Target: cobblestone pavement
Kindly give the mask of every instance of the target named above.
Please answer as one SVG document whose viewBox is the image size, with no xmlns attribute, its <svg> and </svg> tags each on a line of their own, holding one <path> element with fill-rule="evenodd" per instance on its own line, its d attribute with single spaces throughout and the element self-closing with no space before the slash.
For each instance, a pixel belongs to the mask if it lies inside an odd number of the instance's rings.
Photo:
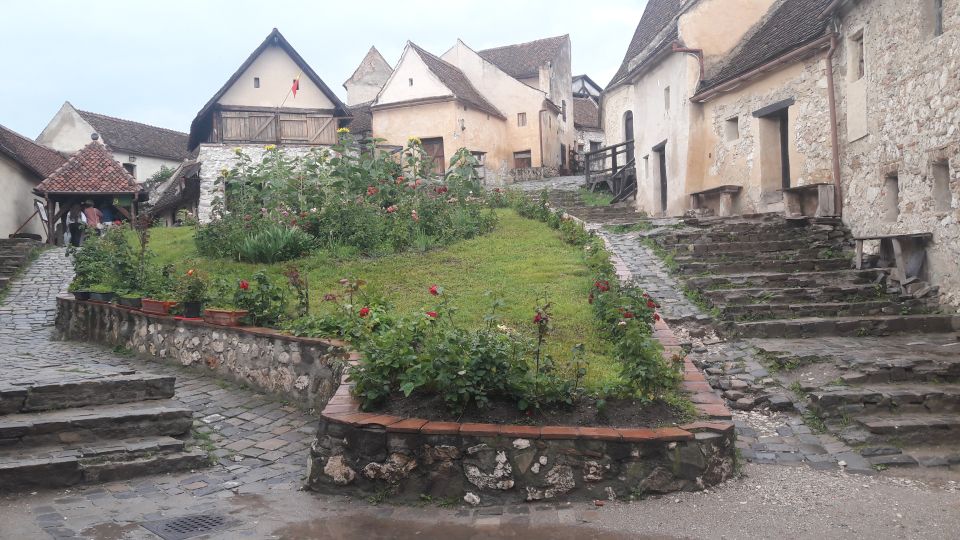
<svg viewBox="0 0 960 540">
<path fill-rule="evenodd" d="M 313 416 L 267 397 L 176 366 L 144 361 L 89 344 L 50 341 L 55 295 L 64 289 L 71 273 L 62 249 L 46 251 L 23 278 L 16 282 L 0 311 L 0 368 L 7 374 L 16 366 L 37 365 L 37 358 L 50 358 L 55 364 L 103 369 L 131 369 L 177 375 L 177 398 L 195 409 L 198 431 L 221 461 L 209 469 L 61 490 L 48 490 L 0 496 L 0 539 L 65 538 L 128 539 L 157 538 L 140 523 L 203 513 L 224 515 L 233 521 L 231 527 L 204 538 L 278 538 L 455 539 L 460 538 L 593 539 L 700 537 L 754 538 L 870 536 L 874 538 L 943 538 L 945 531 L 960 530 L 960 513 L 956 512 L 958 484 L 930 484 L 894 478 L 849 476 L 843 470 L 824 473 L 805 468 L 747 465 L 742 476 L 708 492 L 677 494 L 634 502 L 608 502 L 602 507 L 589 502 L 469 508 L 452 501 L 424 501 L 422 506 L 399 507 L 301 491 L 308 445 L 313 437 Z"/>
<path fill-rule="evenodd" d="M 507 186 L 510 189 L 514 189 L 527 192 L 538 192 L 547 189 L 553 191 L 575 191 L 584 184 L 585 178 L 583 175 L 573 175 L 571 176 L 561 176 L 540 180 L 518 182 Z"/>
</svg>

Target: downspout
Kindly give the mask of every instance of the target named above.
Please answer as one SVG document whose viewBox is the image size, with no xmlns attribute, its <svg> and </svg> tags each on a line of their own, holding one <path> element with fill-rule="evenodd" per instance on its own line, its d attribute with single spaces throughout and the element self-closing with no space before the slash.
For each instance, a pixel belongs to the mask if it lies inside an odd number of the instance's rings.
<svg viewBox="0 0 960 540">
<path fill-rule="evenodd" d="M 544 159 L 543 136 L 543 126 L 542 121 L 543 117 L 543 113 L 546 112 L 546 109 L 541 109 L 538 114 L 538 128 L 540 156 L 540 164 L 541 170 L 544 166 Z"/>
<path fill-rule="evenodd" d="M 702 49 L 682 47 L 678 42 L 674 42 L 672 45 L 671 51 L 677 53 L 684 53 L 693 55 L 697 58 L 699 65 L 699 69 L 698 82 L 703 81 L 704 73 L 704 57 Z"/>
<path fill-rule="evenodd" d="M 841 177 L 841 169 L 839 148 L 838 121 L 834 82 L 833 55 L 837 47 L 837 38 L 834 32 L 830 37 L 830 45 L 825 58 L 827 71 L 828 97 L 832 151 L 833 173 L 835 188 L 835 202 L 838 215 L 842 218 L 843 210 L 843 197 Z"/>
</svg>

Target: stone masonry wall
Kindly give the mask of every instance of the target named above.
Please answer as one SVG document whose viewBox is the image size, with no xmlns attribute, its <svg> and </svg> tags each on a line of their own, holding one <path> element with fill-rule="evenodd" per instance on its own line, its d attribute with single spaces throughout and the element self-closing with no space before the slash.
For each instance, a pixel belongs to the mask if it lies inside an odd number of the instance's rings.
<svg viewBox="0 0 960 540">
<path fill-rule="evenodd" d="M 197 160 L 201 165 L 200 174 L 200 192 L 198 208 L 198 220 L 202 223 L 209 222 L 213 217 L 212 213 L 214 199 L 223 195 L 223 184 L 217 184 L 217 180 L 221 177 L 223 170 L 229 170 L 238 163 L 237 148 L 241 150 L 255 162 L 262 160 L 265 153 L 265 145 L 259 144 L 237 144 L 231 145 L 206 143 L 200 145 Z M 322 147 L 312 146 L 299 146 L 283 145 L 282 148 L 288 157 L 302 157 Z"/>
<path fill-rule="evenodd" d="M 56 335 L 57 339 L 89 341 L 113 347 L 123 347 L 140 354 L 161 360 L 174 361 L 186 366 L 204 367 L 239 383 L 250 385 L 268 393 L 280 395 L 307 408 L 322 409 L 339 386 L 343 363 L 349 356 L 344 344 L 328 340 L 297 338 L 262 328 L 216 326 L 199 321 L 180 320 L 169 316 L 156 316 L 110 304 L 77 301 L 70 297 L 57 297 Z"/>
<path fill-rule="evenodd" d="M 929 281 L 940 286 L 942 302 L 960 306 L 960 0 L 943 0 L 943 34 L 935 37 L 926 8 L 927 2 L 904 2 L 897 0 L 865 0 L 855 4 L 842 18 L 843 36 L 835 58 L 837 89 L 839 97 L 842 164 L 844 219 L 856 235 L 868 235 L 925 232 L 933 232 L 933 244 L 928 250 Z M 847 133 L 851 86 L 849 73 L 854 55 L 851 38 L 863 31 L 866 94 L 866 136 L 850 142 Z M 896 173 L 899 187 L 898 216 L 886 218 L 884 178 Z M 933 191 L 932 162 L 949 162 L 949 193 L 946 197 Z"/>
</svg>

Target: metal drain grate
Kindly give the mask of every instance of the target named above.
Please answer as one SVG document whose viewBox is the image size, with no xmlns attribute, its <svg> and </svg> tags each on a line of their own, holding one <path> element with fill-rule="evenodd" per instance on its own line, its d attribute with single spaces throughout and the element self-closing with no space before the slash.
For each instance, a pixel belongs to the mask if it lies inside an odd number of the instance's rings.
<svg viewBox="0 0 960 540">
<path fill-rule="evenodd" d="M 221 515 L 211 514 L 198 514 L 171 519 L 143 523 L 142 526 L 165 540 L 182 540 L 207 533 L 226 529 L 233 526 L 237 523 Z"/>
</svg>

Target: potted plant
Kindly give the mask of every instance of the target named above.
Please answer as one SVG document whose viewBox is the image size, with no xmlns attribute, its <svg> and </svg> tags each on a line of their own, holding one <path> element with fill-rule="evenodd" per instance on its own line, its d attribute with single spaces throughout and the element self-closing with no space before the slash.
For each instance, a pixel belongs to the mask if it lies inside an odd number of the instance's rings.
<svg viewBox="0 0 960 540">
<path fill-rule="evenodd" d="M 141 300 L 141 308 L 144 312 L 161 315 L 169 315 L 170 309 L 178 303 L 172 299 L 174 286 L 173 265 L 167 265 L 161 268 L 152 265 L 145 269 L 144 296 Z"/>
<path fill-rule="evenodd" d="M 116 304 L 129 308 L 140 309 L 142 304 L 142 299 L 144 295 L 141 291 L 118 291 L 115 300 Z"/>
<path fill-rule="evenodd" d="M 180 300 L 184 318 L 200 318 L 203 310 L 203 303 L 208 299 L 208 278 L 202 271 L 192 268 L 190 268 L 181 276 L 177 286 L 178 299 Z"/>
<path fill-rule="evenodd" d="M 115 295 L 112 285 L 100 283 L 89 287 L 90 300 L 100 302 L 108 303 L 112 301 Z"/>
<path fill-rule="evenodd" d="M 224 326 L 239 326 L 243 318 L 248 314 L 248 310 L 237 309 L 235 302 L 236 292 L 249 289 L 249 281 L 241 280 L 234 282 L 221 279 L 214 284 L 214 295 L 211 301 L 212 305 L 204 310 L 203 320 L 209 323 Z"/>
<path fill-rule="evenodd" d="M 68 288 L 68 292 L 72 293 L 76 300 L 86 301 L 90 299 L 91 294 L 89 289 L 90 285 L 78 279 L 74 279 Z"/>
</svg>

